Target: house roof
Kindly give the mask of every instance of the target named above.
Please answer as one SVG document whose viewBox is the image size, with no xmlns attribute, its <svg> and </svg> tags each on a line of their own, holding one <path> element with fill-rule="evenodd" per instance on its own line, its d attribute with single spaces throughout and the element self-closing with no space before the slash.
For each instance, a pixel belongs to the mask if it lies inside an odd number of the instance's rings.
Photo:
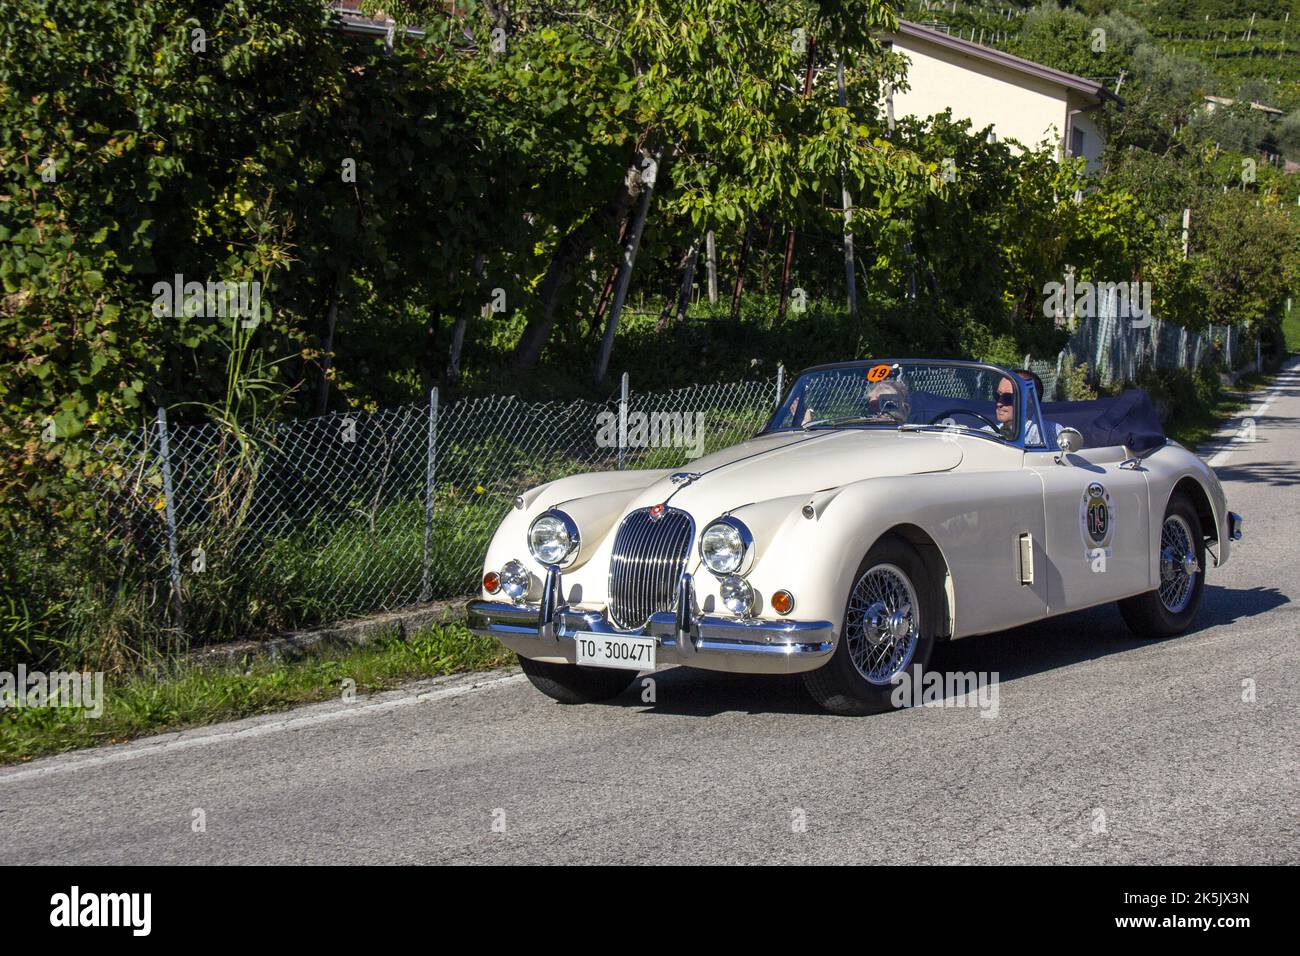
<svg viewBox="0 0 1300 956">
<path fill-rule="evenodd" d="M 1284 111 L 1280 109 L 1266 105 L 1257 101 L 1253 101 L 1249 103 L 1249 108 L 1274 116 L 1281 116 L 1286 115 Z M 1206 95 L 1204 98 L 1205 101 L 1216 105 L 1229 106 L 1235 105 L 1237 101 L 1233 99 L 1225 97 L 1213 95 Z"/>
<path fill-rule="evenodd" d="M 344 32 L 372 36 L 387 36 L 396 24 L 388 17 L 370 17 L 360 12 L 360 0 L 331 0 L 330 7 L 332 12 L 338 19 L 338 25 Z M 419 37 L 425 35 L 423 30 L 407 26 L 403 32 L 406 36 Z"/>
<path fill-rule="evenodd" d="M 900 20 L 894 37 L 912 38 L 935 44 L 961 53 L 1062 87 L 1090 98 L 1097 103 L 1109 100 L 1121 105 L 1123 101 L 1102 83 L 1049 67 L 1017 56 L 908 21 Z"/>
</svg>

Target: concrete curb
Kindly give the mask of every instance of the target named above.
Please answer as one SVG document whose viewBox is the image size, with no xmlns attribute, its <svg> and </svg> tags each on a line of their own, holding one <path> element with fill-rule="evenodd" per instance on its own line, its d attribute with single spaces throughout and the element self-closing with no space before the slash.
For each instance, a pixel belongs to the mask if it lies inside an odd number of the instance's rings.
<svg viewBox="0 0 1300 956">
<path fill-rule="evenodd" d="M 193 663 L 219 663 L 248 656 L 276 660 L 295 660 L 322 650 L 362 646 L 396 633 L 403 639 L 420 630 L 438 624 L 464 622 L 464 607 L 470 598 L 460 597 L 342 622 L 323 628 L 290 632 L 262 640 L 246 640 L 217 644 L 192 650 L 188 656 Z"/>
</svg>

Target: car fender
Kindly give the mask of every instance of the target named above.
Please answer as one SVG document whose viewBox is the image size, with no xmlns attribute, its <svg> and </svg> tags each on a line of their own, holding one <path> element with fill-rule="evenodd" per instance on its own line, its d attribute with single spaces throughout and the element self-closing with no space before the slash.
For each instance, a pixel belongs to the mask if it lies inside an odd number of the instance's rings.
<svg viewBox="0 0 1300 956">
<path fill-rule="evenodd" d="M 1029 471 L 993 471 L 982 473 L 936 473 L 867 479 L 802 499 L 814 517 L 804 517 L 803 505 L 790 511 L 777 530 L 766 553 L 760 554 L 748 578 L 758 593 L 767 598 L 777 587 L 791 591 L 797 601 L 792 617 L 831 620 L 839 628 L 856 571 L 864 555 L 881 536 L 897 529 L 909 541 L 932 544 L 938 561 L 929 562 L 948 601 L 947 631 L 954 637 L 1003 629 L 1039 619 L 1046 615 L 1042 491 L 1038 477 Z M 1032 534 L 1036 585 L 1023 586 L 1018 577 L 1017 534 Z"/>
<path fill-rule="evenodd" d="M 1159 581 L 1159 563 L 1160 539 L 1164 514 L 1173 495 L 1181 488 L 1190 494 L 1202 517 L 1203 531 L 1216 545 L 1217 556 L 1216 567 L 1226 564 L 1230 556 L 1232 543 L 1228 525 L 1228 511 L 1225 493 L 1213 469 L 1200 458 L 1177 443 L 1171 442 L 1142 460 L 1142 466 L 1147 472 L 1152 515 L 1150 555 L 1153 581 Z"/>
</svg>

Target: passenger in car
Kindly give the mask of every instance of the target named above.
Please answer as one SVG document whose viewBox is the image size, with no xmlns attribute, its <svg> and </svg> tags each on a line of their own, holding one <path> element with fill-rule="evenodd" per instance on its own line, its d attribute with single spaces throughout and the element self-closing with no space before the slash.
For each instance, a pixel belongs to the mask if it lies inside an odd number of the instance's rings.
<svg viewBox="0 0 1300 956">
<path fill-rule="evenodd" d="M 910 420 L 911 403 L 910 390 L 906 383 L 900 379 L 880 381 L 874 384 L 867 395 L 868 414 L 874 416 L 889 416 L 902 423 Z"/>
</svg>

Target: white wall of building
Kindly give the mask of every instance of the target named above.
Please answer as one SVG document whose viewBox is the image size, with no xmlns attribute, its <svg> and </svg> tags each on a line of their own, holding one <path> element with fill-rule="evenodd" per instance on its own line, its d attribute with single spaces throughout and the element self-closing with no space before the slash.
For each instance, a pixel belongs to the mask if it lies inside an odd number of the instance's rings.
<svg viewBox="0 0 1300 956">
<path fill-rule="evenodd" d="M 907 90 L 895 91 L 893 98 L 895 116 L 927 117 L 951 108 L 954 118 L 971 120 L 974 131 L 991 126 L 1000 140 L 1014 140 L 1031 149 L 1046 140 L 1054 149 L 1062 145 L 1071 124 L 1083 135 L 1083 154 L 1094 169 L 1101 154 L 1104 140 L 1089 113 L 1071 111 L 1085 105 L 1081 97 L 1060 84 L 935 43 L 909 36 L 894 37 L 894 49 L 908 57 Z"/>
</svg>

